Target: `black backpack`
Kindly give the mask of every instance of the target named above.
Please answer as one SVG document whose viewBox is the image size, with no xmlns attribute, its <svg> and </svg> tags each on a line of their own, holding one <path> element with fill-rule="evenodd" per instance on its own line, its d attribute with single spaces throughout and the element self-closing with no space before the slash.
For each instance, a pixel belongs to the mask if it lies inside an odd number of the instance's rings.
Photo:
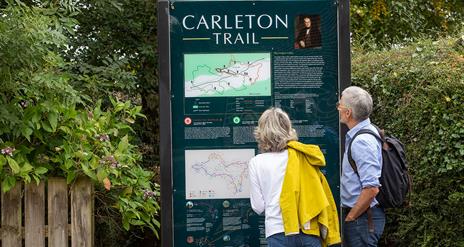
<svg viewBox="0 0 464 247">
<path fill-rule="evenodd" d="M 377 200 L 383 208 L 395 208 L 402 207 L 407 205 L 407 195 L 411 190 L 412 183 L 408 168 L 403 144 L 399 140 L 392 136 L 385 136 L 381 130 L 375 125 L 381 136 L 380 138 L 375 132 L 368 129 L 361 129 L 354 135 L 349 145 L 348 154 L 348 159 L 351 166 L 359 178 L 359 176 L 355 162 L 351 155 L 351 146 L 354 140 L 358 135 L 365 134 L 369 134 L 375 136 L 377 140 L 382 143 L 382 168 L 380 180 L 381 186 L 376 197 Z"/>
</svg>

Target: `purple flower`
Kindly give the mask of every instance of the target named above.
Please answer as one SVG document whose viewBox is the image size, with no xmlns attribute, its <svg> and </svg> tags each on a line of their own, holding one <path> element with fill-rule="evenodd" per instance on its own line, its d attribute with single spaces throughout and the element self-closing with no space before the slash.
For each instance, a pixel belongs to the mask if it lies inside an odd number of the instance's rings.
<svg viewBox="0 0 464 247">
<path fill-rule="evenodd" d="M 110 164 L 110 167 L 114 169 L 117 168 L 119 168 L 121 166 L 118 162 L 114 162 Z"/>
<path fill-rule="evenodd" d="M 1 153 L 5 155 L 7 155 L 11 157 L 13 156 L 13 151 L 14 153 L 15 149 L 14 147 L 7 147 L 3 149 L 1 149 Z"/>
<path fill-rule="evenodd" d="M 153 198 L 155 197 L 155 193 L 153 191 L 147 190 L 143 190 L 143 199 L 146 200 L 149 198 Z"/>
<path fill-rule="evenodd" d="M 28 102 L 24 100 L 20 101 L 19 103 L 22 108 L 26 108 L 28 106 Z"/>
<path fill-rule="evenodd" d="M 113 155 L 111 155 L 106 157 L 105 156 L 106 161 L 110 163 L 112 163 L 117 162 Z"/>
<path fill-rule="evenodd" d="M 102 142 L 109 141 L 109 136 L 107 134 L 103 134 L 101 135 L 97 135 L 96 138 L 100 140 Z"/>
<path fill-rule="evenodd" d="M 115 168 L 117 168 L 121 167 L 120 163 L 115 159 L 113 155 L 109 155 L 111 156 L 107 156 L 103 158 L 98 162 L 101 164 L 106 164 L 110 166 L 110 167 L 114 169 Z"/>
</svg>

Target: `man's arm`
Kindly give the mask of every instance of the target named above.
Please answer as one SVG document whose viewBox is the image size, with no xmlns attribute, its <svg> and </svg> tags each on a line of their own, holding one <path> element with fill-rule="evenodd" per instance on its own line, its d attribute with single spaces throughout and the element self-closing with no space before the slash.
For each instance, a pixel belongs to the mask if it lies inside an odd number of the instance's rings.
<svg viewBox="0 0 464 247">
<path fill-rule="evenodd" d="M 362 189 L 359 197 L 347 216 L 345 220 L 350 221 L 354 220 L 367 210 L 379 191 L 380 183 L 379 179 L 381 175 L 381 164 L 378 158 L 379 154 L 381 157 L 381 147 L 379 142 L 372 135 L 361 135 L 353 142 L 352 151 L 352 156 L 357 165 L 359 177 L 362 185 Z"/>
<path fill-rule="evenodd" d="M 359 197 L 357 201 L 348 214 L 345 219 L 345 221 L 352 221 L 356 219 L 369 208 L 371 203 L 377 194 L 378 194 L 379 190 L 377 187 L 366 187 L 368 188 L 363 188 Z"/>
</svg>

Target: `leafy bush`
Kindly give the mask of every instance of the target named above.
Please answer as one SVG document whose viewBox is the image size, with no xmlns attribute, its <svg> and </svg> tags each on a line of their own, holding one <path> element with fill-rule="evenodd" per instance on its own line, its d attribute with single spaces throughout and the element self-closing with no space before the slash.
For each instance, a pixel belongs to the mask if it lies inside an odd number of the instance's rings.
<svg viewBox="0 0 464 247">
<path fill-rule="evenodd" d="M 395 44 L 402 44 L 422 38 L 436 38 L 462 31 L 464 16 L 464 2 L 461 0 L 358 0 L 352 0 L 350 9 L 351 15 L 351 26 L 354 42 L 365 47 L 375 48 L 384 47 L 389 47 Z"/>
<path fill-rule="evenodd" d="M 127 231 L 132 226 L 148 226 L 156 235 L 160 225 L 156 218 L 159 208 L 156 200 L 159 195 L 159 187 L 151 182 L 153 174 L 139 166 L 141 155 L 133 144 L 134 134 L 132 127 L 137 118 L 142 117 L 140 106 L 135 106 L 129 101 L 122 102 L 112 97 L 103 97 L 109 104 L 102 105 L 101 101 L 90 101 L 91 97 L 75 89 L 76 84 L 73 80 L 80 75 L 67 69 L 74 66 L 73 62 L 65 62 L 59 54 L 61 50 L 66 49 L 68 41 L 64 33 L 72 30 L 75 20 L 61 16 L 58 22 L 54 15 L 54 9 L 38 7 L 28 7 L 22 4 L 9 4 L 0 11 L 0 178 L 3 191 L 7 191 L 19 181 L 30 182 L 45 179 L 49 176 L 64 176 L 70 184 L 79 176 L 90 177 L 98 186 L 98 195 L 122 216 L 121 224 Z"/>
<path fill-rule="evenodd" d="M 434 42 L 428 40 L 419 42 L 404 48 L 385 51 L 367 52 L 360 49 L 354 49 L 352 83 L 367 89 L 373 96 L 375 104 L 373 121 L 394 135 L 398 136 L 406 145 L 408 159 L 413 178 L 413 192 L 411 196 L 411 206 L 405 209 L 388 211 L 387 218 L 388 222 L 382 244 L 386 246 L 464 246 L 464 164 L 464 106 L 464 45 L 461 38 L 457 43 L 455 39 L 447 39 Z"/>
</svg>

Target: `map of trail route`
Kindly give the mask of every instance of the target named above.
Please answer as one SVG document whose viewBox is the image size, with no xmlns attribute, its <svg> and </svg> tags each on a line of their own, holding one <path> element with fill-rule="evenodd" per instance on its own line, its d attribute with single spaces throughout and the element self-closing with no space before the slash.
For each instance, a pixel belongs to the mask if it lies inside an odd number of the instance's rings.
<svg viewBox="0 0 464 247">
<path fill-rule="evenodd" d="M 186 199 L 214 199 L 237 198 L 249 198 L 248 165 L 249 160 L 255 155 L 254 149 L 212 149 L 210 150 L 185 150 L 185 157 L 186 191 Z"/>
<path fill-rule="evenodd" d="M 236 54 L 184 54 L 185 68 L 184 74 L 185 78 L 185 97 L 222 97 L 245 96 L 271 96 L 271 76 L 270 53 L 238 53 Z"/>
</svg>

